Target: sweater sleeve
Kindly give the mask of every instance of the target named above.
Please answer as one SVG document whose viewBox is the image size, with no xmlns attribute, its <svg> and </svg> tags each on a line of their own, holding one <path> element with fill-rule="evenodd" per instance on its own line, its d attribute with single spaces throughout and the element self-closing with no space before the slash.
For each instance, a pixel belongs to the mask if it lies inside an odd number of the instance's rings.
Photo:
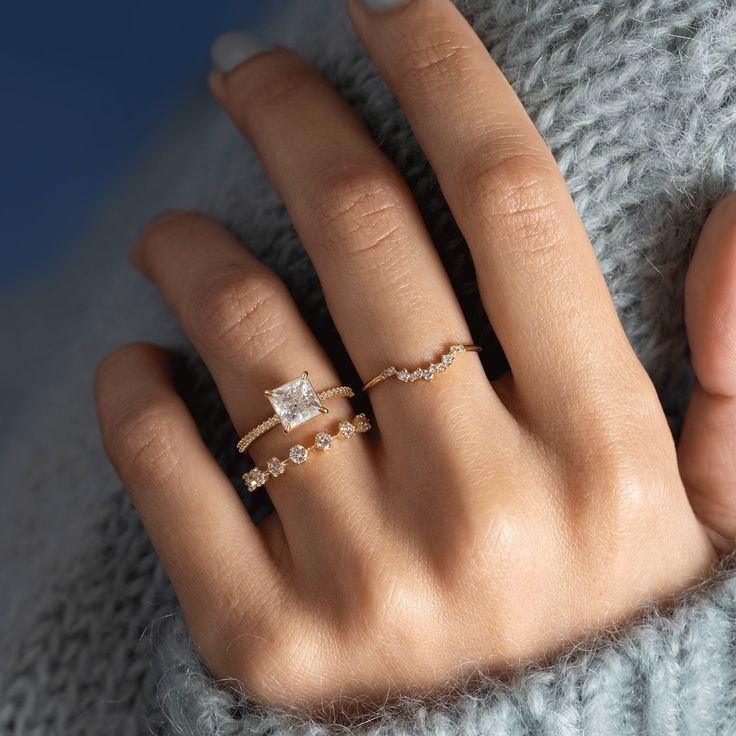
<svg viewBox="0 0 736 736">
<path fill-rule="evenodd" d="M 183 625 L 173 622 L 163 639 L 159 652 L 164 668 L 158 683 L 159 699 L 173 733 L 185 736 L 240 736 L 269 733 L 273 736 L 326 733 L 344 729 L 373 736 L 442 736 L 484 734 L 517 736 L 585 734 L 627 736 L 678 734 L 708 735 L 733 733 L 736 729 L 736 554 L 721 561 L 710 579 L 688 591 L 668 613 L 653 607 L 625 628 L 576 645 L 552 663 L 518 672 L 506 682 L 488 678 L 471 690 L 459 686 L 452 696 L 429 702 L 416 699 L 401 699 L 395 706 L 373 710 L 343 721 L 340 727 L 287 711 L 253 707 L 245 692 L 240 697 L 211 679 L 192 650 Z"/>
</svg>

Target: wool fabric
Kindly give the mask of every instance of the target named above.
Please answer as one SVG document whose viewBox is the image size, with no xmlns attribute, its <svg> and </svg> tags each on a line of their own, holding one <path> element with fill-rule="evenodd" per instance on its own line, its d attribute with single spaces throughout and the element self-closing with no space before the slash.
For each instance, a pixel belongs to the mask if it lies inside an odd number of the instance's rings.
<svg viewBox="0 0 736 736">
<path fill-rule="evenodd" d="M 236 484 L 246 465 L 233 449 L 235 435 L 209 377 L 154 290 L 125 266 L 124 253 L 149 217 L 171 207 L 204 210 L 227 224 L 248 247 L 283 277 L 311 325 L 347 380 L 356 379 L 327 313 L 318 283 L 281 203 L 266 182 L 253 153 L 202 90 L 181 105 L 115 193 L 74 254 L 52 274 L 2 299 L 4 360 L 1 385 L 0 450 L 4 496 L 0 527 L 0 735 L 11 736 L 174 734 L 205 736 L 321 734 L 341 728 L 278 710 L 258 710 L 211 679 L 190 645 L 171 587 L 136 515 L 101 452 L 91 394 L 91 378 L 98 360 L 129 339 L 154 339 L 182 352 L 181 387 L 209 447 Z M 683 321 L 683 281 L 690 253 L 709 207 L 736 185 L 736 5 L 730 0 L 458 0 L 458 4 L 498 62 L 553 151 L 587 229 L 626 332 L 657 387 L 674 433 L 678 433 L 690 378 Z M 457 691 L 453 697 L 433 702 L 408 699 L 351 724 L 351 730 L 373 734 L 492 734 L 496 736 L 592 734 L 736 734 L 736 562 L 730 558 L 668 611 L 650 610 L 636 622 L 580 644 L 553 662 Z M 368 125 L 380 146 L 405 175 L 457 290 L 476 341 L 492 347 L 493 337 L 480 305 L 467 249 L 404 117 L 353 34 L 341 0 L 305 0 L 289 5 L 264 32 L 271 40 L 290 45 L 315 62 Z M 243 498 L 257 520 L 271 511 L 263 493 Z M 491 349 L 488 372 L 498 369 Z"/>
</svg>

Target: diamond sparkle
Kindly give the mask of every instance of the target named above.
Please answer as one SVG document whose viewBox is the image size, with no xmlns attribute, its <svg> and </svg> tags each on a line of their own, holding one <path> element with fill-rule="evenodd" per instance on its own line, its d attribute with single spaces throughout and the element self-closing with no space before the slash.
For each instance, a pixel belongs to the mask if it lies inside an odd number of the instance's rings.
<svg viewBox="0 0 736 736">
<path fill-rule="evenodd" d="M 271 476 L 276 477 L 282 474 L 285 470 L 285 465 L 280 459 L 276 457 L 272 457 L 267 464 L 267 469 Z"/>
<path fill-rule="evenodd" d="M 352 422 L 346 421 L 342 421 L 339 425 L 338 434 L 345 438 L 351 438 L 355 435 L 357 431 L 355 426 Z"/>
<path fill-rule="evenodd" d="M 269 391 L 266 394 L 285 431 L 288 432 L 320 414 L 324 409 L 305 371 L 300 377 Z"/>
<path fill-rule="evenodd" d="M 254 491 L 265 483 L 265 475 L 259 468 L 255 467 L 243 476 L 243 478 L 249 491 Z"/>
<path fill-rule="evenodd" d="M 301 445 L 297 445 L 292 447 L 289 451 L 289 458 L 293 464 L 299 464 L 303 463 L 307 460 L 309 453 L 308 449 Z"/>
<path fill-rule="evenodd" d="M 333 442 L 333 438 L 330 434 L 325 432 L 321 432 L 316 436 L 314 445 L 319 449 L 323 451 L 329 450 L 332 446 Z"/>
</svg>

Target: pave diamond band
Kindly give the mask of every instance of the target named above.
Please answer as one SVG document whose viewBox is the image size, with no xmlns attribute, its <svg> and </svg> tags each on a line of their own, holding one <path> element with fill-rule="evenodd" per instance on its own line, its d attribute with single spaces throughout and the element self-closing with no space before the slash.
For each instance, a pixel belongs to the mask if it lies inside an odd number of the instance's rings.
<svg viewBox="0 0 736 736">
<path fill-rule="evenodd" d="M 274 409 L 275 413 L 252 429 L 239 440 L 236 448 L 243 454 L 253 442 L 264 434 L 280 424 L 286 433 L 321 414 L 329 412 L 323 404 L 327 400 L 344 397 L 351 398 L 355 395 L 349 386 L 339 386 L 319 392 L 315 391 L 305 371 L 297 378 L 274 389 L 264 392 Z"/>
<path fill-rule="evenodd" d="M 438 373 L 445 372 L 453 363 L 456 355 L 465 352 L 480 352 L 482 347 L 471 344 L 466 345 L 460 344 L 449 346 L 446 352 L 437 357 L 435 361 L 426 366 L 413 369 L 398 369 L 394 366 L 390 366 L 365 384 L 362 390 L 367 391 L 387 379 L 395 378 L 402 382 L 411 383 L 419 380 L 432 381 Z"/>
<path fill-rule="evenodd" d="M 364 413 L 356 415 L 351 421 L 340 421 L 334 434 L 322 431 L 315 436 L 313 442 L 309 447 L 299 444 L 291 447 L 285 460 L 274 457 L 268 460 L 264 468 L 255 467 L 244 474 L 242 477 L 247 489 L 252 492 L 256 490 L 267 482 L 269 478 L 274 478 L 285 473 L 289 465 L 299 465 L 307 462 L 313 451 L 328 452 L 334 445 L 334 441 L 338 439 L 350 439 L 371 429 L 371 422 Z"/>
</svg>

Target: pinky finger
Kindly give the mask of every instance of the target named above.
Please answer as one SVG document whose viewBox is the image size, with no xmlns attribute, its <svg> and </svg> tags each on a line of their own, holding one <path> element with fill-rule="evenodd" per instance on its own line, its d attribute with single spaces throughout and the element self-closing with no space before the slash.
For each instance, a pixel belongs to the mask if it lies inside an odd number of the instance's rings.
<svg viewBox="0 0 736 736">
<path fill-rule="evenodd" d="M 193 638 L 214 670 L 228 670 L 227 663 L 217 661 L 226 632 L 258 627 L 265 615 L 272 613 L 279 599 L 279 570 L 260 530 L 255 526 L 234 489 L 202 441 L 190 413 L 174 389 L 168 359 L 163 349 L 147 344 L 129 344 L 111 355 L 99 366 L 95 381 L 95 396 L 104 447 L 133 502 L 173 584 Z"/>
</svg>

